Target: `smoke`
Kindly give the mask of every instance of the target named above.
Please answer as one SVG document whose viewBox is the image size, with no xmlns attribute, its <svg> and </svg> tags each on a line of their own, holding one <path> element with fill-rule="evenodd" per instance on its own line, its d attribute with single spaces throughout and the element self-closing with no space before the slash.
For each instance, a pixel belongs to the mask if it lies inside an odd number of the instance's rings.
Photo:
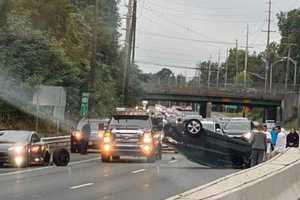
<svg viewBox="0 0 300 200">
<path fill-rule="evenodd" d="M 19 80 L 15 77 L 2 69 L 0 72 L 0 100 L 1 100 L 26 113 L 39 118 L 47 121 L 56 125 L 58 119 L 54 118 L 52 109 L 43 109 L 42 105 L 37 113 L 37 105 L 33 105 L 33 94 L 38 91 L 38 87 L 34 87 L 27 84 Z M 71 120 L 65 120 L 61 127 L 66 127 L 73 126 L 77 123 Z"/>
</svg>

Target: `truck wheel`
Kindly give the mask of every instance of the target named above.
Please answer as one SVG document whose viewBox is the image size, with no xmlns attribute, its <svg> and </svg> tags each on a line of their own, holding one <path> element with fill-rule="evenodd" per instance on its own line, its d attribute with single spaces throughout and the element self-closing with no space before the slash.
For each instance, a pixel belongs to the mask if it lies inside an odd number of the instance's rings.
<svg viewBox="0 0 300 200">
<path fill-rule="evenodd" d="M 112 156 L 112 160 L 115 161 L 119 161 L 120 160 L 120 156 Z"/>
<path fill-rule="evenodd" d="M 78 151 L 76 147 L 73 145 L 71 145 L 71 153 L 76 153 Z"/>
<path fill-rule="evenodd" d="M 110 156 L 108 155 L 101 155 L 101 158 L 102 162 L 110 162 Z"/>
<path fill-rule="evenodd" d="M 70 160 L 70 156 L 69 152 L 65 149 L 58 149 L 54 151 L 53 156 L 53 162 L 56 164 L 54 165 L 61 166 L 67 166 Z"/>
<path fill-rule="evenodd" d="M 189 120 L 186 124 L 185 128 L 187 132 L 190 136 L 195 137 L 199 136 L 199 133 L 200 135 L 202 129 L 202 125 L 200 121 L 195 119 L 190 119 L 192 120 Z"/>
<path fill-rule="evenodd" d="M 50 164 L 50 160 L 51 156 L 49 152 L 46 152 L 44 157 L 44 161 L 43 165 L 46 166 L 48 166 Z"/>
</svg>

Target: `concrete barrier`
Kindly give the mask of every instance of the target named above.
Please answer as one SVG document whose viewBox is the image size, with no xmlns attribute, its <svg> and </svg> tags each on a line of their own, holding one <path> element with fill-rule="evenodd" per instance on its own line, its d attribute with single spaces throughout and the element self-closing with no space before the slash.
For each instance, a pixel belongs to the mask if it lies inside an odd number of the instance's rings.
<svg viewBox="0 0 300 200">
<path fill-rule="evenodd" d="M 270 160 L 255 167 L 235 173 L 189 191 L 167 199 L 168 200 L 242 200 L 267 200 L 271 199 L 278 200 L 296 200 L 300 199 L 300 149 L 291 148 L 284 154 L 279 155 Z"/>
</svg>

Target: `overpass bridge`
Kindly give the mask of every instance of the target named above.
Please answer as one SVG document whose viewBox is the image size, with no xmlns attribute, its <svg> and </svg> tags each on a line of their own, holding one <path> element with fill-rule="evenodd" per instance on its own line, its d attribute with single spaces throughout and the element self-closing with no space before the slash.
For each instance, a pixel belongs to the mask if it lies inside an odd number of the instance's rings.
<svg viewBox="0 0 300 200">
<path fill-rule="evenodd" d="M 222 88 L 202 86 L 192 86 L 184 85 L 178 86 L 155 84 L 149 84 L 145 86 L 145 93 L 143 97 L 144 100 L 154 101 L 185 102 L 200 104 L 200 114 L 209 118 L 213 104 L 232 105 L 255 107 L 262 107 L 265 111 L 264 119 L 270 119 L 280 121 L 284 121 L 288 119 L 293 112 L 298 103 L 298 94 L 294 91 L 286 91 L 278 89 L 273 91 L 272 93 L 265 93 L 263 89 L 265 87 L 258 87 L 246 88 L 235 86 L 231 86 L 226 88 Z"/>
</svg>

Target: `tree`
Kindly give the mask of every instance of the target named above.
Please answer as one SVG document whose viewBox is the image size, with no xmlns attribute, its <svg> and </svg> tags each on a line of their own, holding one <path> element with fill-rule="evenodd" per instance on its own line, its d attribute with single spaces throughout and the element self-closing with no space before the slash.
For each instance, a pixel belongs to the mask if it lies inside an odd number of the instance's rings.
<svg viewBox="0 0 300 200">
<path fill-rule="evenodd" d="M 278 20 L 278 25 L 281 36 L 281 41 L 278 52 L 279 52 L 280 57 L 285 57 L 288 55 L 288 51 L 289 45 L 293 45 L 291 47 L 291 58 L 295 60 L 299 63 L 300 63 L 300 9 L 294 9 L 288 12 L 281 12 L 277 14 Z M 294 74 L 293 70 L 290 70 L 289 79 L 291 80 Z M 282 70 L 280 70 L 277 74 L 277 76 L 280 76 L 280 73 L 284 72 L 283 75 L 285 72 L 285 65 Z M 298 81 L 300 77 L 299 73 L 298 72 Z"/>
</svg>

